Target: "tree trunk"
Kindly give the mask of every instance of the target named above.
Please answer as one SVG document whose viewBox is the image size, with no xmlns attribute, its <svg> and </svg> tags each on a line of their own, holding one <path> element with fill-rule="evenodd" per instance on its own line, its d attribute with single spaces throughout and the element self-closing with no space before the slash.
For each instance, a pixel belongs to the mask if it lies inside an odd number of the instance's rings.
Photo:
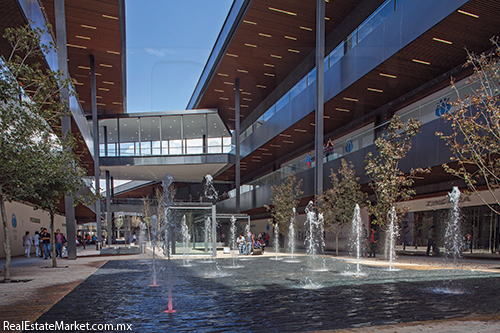
<svg viewBox="0 0 500 333">
<path fill-rule="evenodd" d="M 50 231 L 51 229 L 50 238 L 50 249 L 52 256 L 52 267 L 55 268 L 57 267 L 57 260 L 55 250 L 55 238 L 54 219 L 54 213 L 52 212 L 50 212 Z"/>
<path fill-rule="evenodd" d="M 334 234 L 336 235 L 336 254 L 338 257 L 338 238 L 339 234 L 338 233 Z"/>
<path fill-rule="evenodd" d="M 4 283 L 10 283 L 10 273 L 11 253 L 11 249 L 9 233 L 8 223 L 6 215 L 5 204 L 5 199 L 4 195 L 0 191 L 0 207 L 4 231 L 4 243 L 3 241 L 5 255 L 6 257 L 4 268 Z"/>
</svg>

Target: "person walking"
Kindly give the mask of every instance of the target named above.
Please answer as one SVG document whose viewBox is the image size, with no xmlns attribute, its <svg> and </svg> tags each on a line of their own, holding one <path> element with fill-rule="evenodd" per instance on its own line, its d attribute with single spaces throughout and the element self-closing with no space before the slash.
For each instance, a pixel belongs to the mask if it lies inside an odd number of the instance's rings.
<svg viewBox="0 0 500 333">
<path fill-rule="evenodd" d="M 62 254 L 63 244 L 67 242 L 66 241 L 65 237 L 60 231 L 60 229 L 57 229 L 55 235 L 55 241 L 56 257 L 62 258 Z"/>
<path fill-rule="evenodd" d="M 252 245 L 254 241 L 254 239 L 253 234 L 249 231 L 247 231 L 247 233 L 245 237 L 245 243 L 246 247 L 245 250 L 245 255 L 248 255 L 252 253 Z"/>
<path fill-rule="evenodd" d="M 26 257 L 30 257 L 31 246 L 33 243 L 33 239 L 30 235 L 29 231 L 26 231 L 25 235 L 23 237 L 23 243 L 25 250 L 25 255 Z"/>
<path fill-rule="evenodd" d="M 42 232 L 40 235 L 40 239 L 43 245 L 44 257 L 45 260 L 49 258 L 49 257 L 52 258 L 50 246 L 50 234 L 48 233 L 46 228 L 43 228 Z"/>
<path fill-rule="evenodd" d="M 39 232 L 37 231 L 35 231 L 35 234 L 33 238 L 33 243 L 36 251 L 36 255 L 37 257 L 41 257 L 40 242 L 39 236 Z"/>
<path fill-rule="evenodd" d="M 439 253 L 439 251 L 436 246 L 436 229 L 435 225 L 432 225 L 428 232 L 428 238 L 427 236 L 428 244 L 426 254 L 428 256 L 430 255 L 430 251 L 432 247 L 433 255 L 438 255 Z"/>
<path fill-rule="evenodd" d="M 375 258 L 376 256 L 376 244 L 378 241 L 378 235 L 376 230 L 372 226 L 371 230 L 370 239 L 370 249 L 369 256 L 367 257 L 371 257 Z"/>
</svg>

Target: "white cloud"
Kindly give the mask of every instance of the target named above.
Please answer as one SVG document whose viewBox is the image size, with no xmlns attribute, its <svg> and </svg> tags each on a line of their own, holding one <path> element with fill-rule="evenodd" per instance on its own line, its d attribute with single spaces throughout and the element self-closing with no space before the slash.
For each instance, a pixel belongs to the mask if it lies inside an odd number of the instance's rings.
<svg viewBox="0 0 500 333">
<path fill-rule="evenodd" d="M 146 48 L 146 52 L 153 55 L 157 56 L 161 58 L 168 54 L 176 54 L 176 52 L 174 50 L 170 49 L 160 49 Z"/>
</svg>

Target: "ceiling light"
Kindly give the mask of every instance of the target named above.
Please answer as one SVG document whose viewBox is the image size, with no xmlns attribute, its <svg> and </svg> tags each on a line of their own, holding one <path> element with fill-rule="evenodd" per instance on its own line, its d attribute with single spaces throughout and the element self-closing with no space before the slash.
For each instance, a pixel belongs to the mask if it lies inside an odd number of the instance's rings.
<svg viewBox="0 0 500 333">
<path fill-rule="evenodd" d="M 335 108 L 335 110 L 343 112 L 350 112 L 350 110 L 341 108 Z"/>
<path fill-rule="evenodd" d="M 249 24 L 253 25 L 257 25 L 257 23 L 255 22 L 244 20 L 243 21 L 243 22 Z"/>
<path fill-rule="evenodd" d="M 77 77 L 86 78 L 88 77 L 86 75 L 74 74 L 73 76 Z"/>
<path fill-rule="evenodd" d="M 358 102 L 358 99 L 346 97 L 343 97 L 343 99 L 349 101 Z"/>
<path fill-rule="evenodd" d="M 287 39 L 293 40 L 297 40 L 297 38 L 295 37 L 293 37 L 285 35 L 284 37 Z"/>
<path fill-rule="evenodd" d="M 247 70 L 237 69 L 238 72 L 243 73 L 248 73 L 248 71 Z"/>
<path fill-rule="evenodd" d="M 102 96 L 96 96 L 96 99 L 98 99 L 102 98 Z"/>
<path fill-rule="evenodd" d="M 270 153 L 262 153 L 262 155 L 268 156 L 272 156 L 272 154 Z"/>
<path fill-rule="evenodd" d="M 272 36 L 268 34 L 260 33 L 258 33 L 259 36 L 271 38 Z"/>
<path fill-rule="evenodd" d="M 272 144 L 270 145 L 271 147 L 280 148 L 281 146 L 282 145 L 277 145 Z"/>
<path fill-rule="evenodd" d="M 325 20 L 329 21 L 331 19 L 329 17 L 325 17 Z"/>
<path fill-rule="evenodd" d="M 280 133 L 279 136 L 286 137 L 290 137 L 292 136 L 288 134 L 284 134 Z"/>
<path fill-rule="evenodd" d="M 87 49 L 87 47 L 73 44 L 66 44 L 67 46 L 77 48 L 83 49 Z"/>
<path fill-rule="evenodd" d="M 72 82 L 76 85 L 84 85 L 84 84 L 76 81 Z"/>
<path fill-rule="evenodd" d="M 97 76 L 101 76 L 102 74 L 96 72 L 95 75 Z M 89 74 L 91 74 L 90 72 Z"/>
<path fill-rule="evenodd" d="M 442 39 L 437 38 L 433 38 L 434 41 L 437 41 L 442 43 L 449 44 L 449 45 L 454 44 L 450 41 L 449 41 Z"/>
<path fill-rule="evenodd" d="M 330 119 L 330 116 L 326 115 L 322 116 L 326 119 Z"/>
<path fill-rule="evenodd" d="M 252 101 L 252 99 L 247 98 L 243 98 L 243 100 L 248 101 Z"/>
<path fill-rule="evenodd" d="M 103 81 L 104 84 L 107 84 L 114 85 L 114 82 L 107 81 Z"/>
<path fill-rule="evenodd" d="M 85 25 L 81 25 L 81 27 L 89 29 L 93 29 L 94 30 L 98 28 L 94 26 Z"/>
<path fill-rule="evenodd" d="M 233 107 L 229 107 L 229 110 L 235 110 L 235 108 Z"/>
<path fill-rule="evenodd" d="M 81 39 L 89 40 L 92 38 L 89 37 L 76 35 L 75 37 Z"/>
<path fill-rule="evenodd" d="M 383 90 L 372 88 L 367 88 L 368 91 L 376 92 L 381 93 L 383 92 Z"/>
<path fill-rule="evenodd" d="M 300 52 L 299 50 L 292 49 L 288 49 L 289 52 L 297 53 L 301 53 Z"/>
<path fill-rule="evenodd" d="M 311 126 L 315 126 L 315 123 L 310 123 Z"/>
<path fill-rule="evenodd" d="M 120 52 L 113 51 L 107 50 L 106 52 L 111 54 L 120 55 Z"/>
<path fill-rule="evenodd" d="M 219 97 L 219 99 L 224 100 L 230 100 L 228 98 L 224 97 Z"/>
<path fill-rule="evenodd" d="M 234 57 L 238 57 L 238 55 L 234 54 L 226 53 L 227 56 Z"/>
<path fill-rule="evenodd" d="M 245 107 L 245 108 L 250 106 L 246 105 L 240 105 L 240 107 Z"/>
<path fill-rule="evenodd" d="M 83 69 L 90 70 L 90 67 L 82 66 L 78 66 L 78 68 Z"/>
<path fill-rule="evenodd" d="M 384 77 L 393 78 L 393 79 L 397 78 L 397 76 L 384 73 L 379 73 L 379 75 Z"/>
<path fill-rule="evenodd" d="M 469 16 L 476 18 L 479 18 L 479 16 L 475 14 L 472 14 L 472 13 L 461 10 L 458 10 L 458 14 L 459 13 Z"/>
<path fill-rule="evenodd" d="M 269 67 L 276 67 L 272 64 L 265 63 L 262 65 Z"/>
<path fill-rule="evenodd" d="M 274 58 L 281 59 L 282 57 L 282 56 L 271 54 L 270 56 Z"/>
<path fill-rule="evenodd" d="M 428 65 L 430 65 L 430 62 L 428 62 L 416 59 L 412 59 L 412 61 L 418 63 Z"/>
<path fill-rule="evenodd" d="M 102 17 L 110 19 L 113 19 L 118 20 L 118 17 L 107 15 L 103 14 Z"/>
<path fill-rule="evenodd" d="M 250 158 L 257 159 L 261 159 L 261 156 L 253 156 Z"/>
<path fill-rule="evenodd" d="M 294 131 L 299 132 L 307 133 L 307 130 L 301 129 L 294 129 Z"/>
<path fill-rule="evenodd" d="M 81 103 L 85 103 L 85 101 L 81 100 L 78 101 Z"/>
<path fill-rule="evenodd" d="M 264 151 L 268 151 L 270 149 L 264 148 L 258 148 L 258 150 Z"/>
<path fill-rule="evenodd" d="M 214 89 L 215 92 L 219 92 L 223 93 L 225 91 L 218 89 Z"/>
<path fill-rule="evenodd" d="M 285 143 L 293 144 L 295 142 L 293 141 L 283 140 L 284 144 Z"/>
<path fill-rule="evenodd" d="M 100 66 L 105 67 L 111 68 L 114 66 L 107 64 L 100 64 Z"/>
<path fill-rule="evenodd" d="M 98 88 L 98 90 L 104 91 L 108 91 L 111 89 L 103 88 Z"/>
<path fill-rule="evenodd" d="M 266 76 L 274 77 L 276 75 L 269 73 L 264 73 L 265 77 Z"/>
<path fill-rule="evenodd" d="M 96 103 L 96 105 L 102 106 L 106 106 L 106 104 L 102 103 Z"/>
<path fill-rule="evenodd" d="M 249 92 L 243 92 L 242 90 L 241 94 L 247 95 L 251 95 L 251 93 Z"/>
<path fill-rule="evenodd" d="M 303 26 L 300 26 L 300 30 L 301 29 L 309 31 L 312 31 L 312 28 L 307 27 Z"/>
<path fill-rule="evenodd" d="M 245 43 L 244 45 L 250 47 L 256 48 L 258 46 L 254 44 Z"/>
<path fill-rule="evenodd" d="M 226 77 L 229 75 L 227 74 L 221 73 L 217 73 L 217 75 Z"/>
<path fill-rule="evenodd" d="M 292 12 L 279 9 L 272 7 L 268 7 L 268 9 L 274 11 L 286 14 L 293 16 L 297 16 L 297 14 Z"/>
<path fill-rule="evenodd" d="M 112 104 L 117 105 L 122 105 L 122 103 L 118 102 L 112 102 Z"/>
<path fill-rule="evenodd" d="M 224 84 L 229 85 L 234 85 L 234 83 L 232 82 L 225 81 Z"/>
<path fill-rule="evenodd" d="M 262 88 L 266 88 L 266 86 L 262 85 L 256 85 L 257 87 Z"/>
</svg>

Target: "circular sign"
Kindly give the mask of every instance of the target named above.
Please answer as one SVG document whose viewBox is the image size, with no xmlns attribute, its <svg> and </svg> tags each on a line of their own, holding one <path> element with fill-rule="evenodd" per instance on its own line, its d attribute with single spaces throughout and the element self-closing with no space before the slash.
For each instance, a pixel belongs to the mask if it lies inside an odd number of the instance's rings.
<svg viewBox="0 0 500 333">
<path fill-rule="evenodd" d="M 353 149 L 353 144 L 351 140 L 347 140 L 349 141 L 346 141 L 345 147 L 345 151 L 348 153 L 350 153 Z"/>
<path fill-rule="evenodd" d="M 15 214 L 12 214 L 11 221 L 12 227 L 15 228 L 17 227 L 17 220 Z"/>
</svg>

